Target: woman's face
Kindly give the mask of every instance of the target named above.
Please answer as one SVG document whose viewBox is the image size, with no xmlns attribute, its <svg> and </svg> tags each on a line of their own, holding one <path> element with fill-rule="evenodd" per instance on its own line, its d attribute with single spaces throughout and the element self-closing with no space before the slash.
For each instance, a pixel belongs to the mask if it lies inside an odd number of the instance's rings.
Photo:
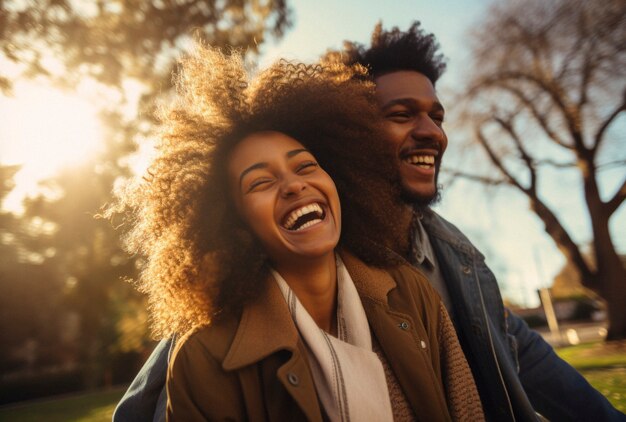
<svg viewBox="0 0 626 422">
<path fill-rule="evenodd" d="M 289 263 L 305 257 L 313 258 L 332 253 L 339 240 L 341 224 L 340 207 L 337 191 L 332 179 L 317 163 L 313 155 L 294 139 L 282 133 L 268 131 L 255 133 L 244 138 L 234 149 L 229 159 L 228 174 L 231 194 L 239 214 L 264 247 L 271 260 L 277 263 Z"/>
</svg>

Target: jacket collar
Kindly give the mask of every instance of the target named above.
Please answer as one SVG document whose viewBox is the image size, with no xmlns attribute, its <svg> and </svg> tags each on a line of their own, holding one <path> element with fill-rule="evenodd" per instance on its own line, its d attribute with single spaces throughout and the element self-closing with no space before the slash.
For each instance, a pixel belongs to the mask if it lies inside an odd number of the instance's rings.
<svg viewBox="0 0 626 422">
<path fill-rule="evenodd" d="M 270 273 L 265 280 L 265 288 L 260 296 L 255 300 L 245 305 L 238 325 L 236 334 L 223 362 L 223 368 L 228 371 L 238 369 L 261 360 L 279 350 L 285 349 L 293 352 L 297 348 L 298 332 L 293 322 L 286 303 L 273 277 Z"/>
<path fill-rule="evenodd" d="M 235 336 L 223 362 L 223 368 L 228 371 L 238 369 L 259 361 L 280 350 L 287 350 L 293 352 L 298 348 L 299 334 L 294 324 L 286 302 L 276 282 L 270 274 L 265 280 L 266 287 L 258 298 L 244 307 Z M 395 281 L 386 271 L 368 266 L 351 254 L 341 250 L 340 255 L 361 297 L 366 297 L 380 303 L 387 304 L 387 295 L 396 285 Z"/>
<path fill-rule="evenodd" d="M 458 228 L 443 218 L 430 208 L 422 209 L 423 217 L 421 221 L 425 230 L 430 237 L 432 243 L 436 243 L 437 240 L 444 242 L 459 251 L 469 256 L 484 259 L 482 254 Z"/>
</svg>

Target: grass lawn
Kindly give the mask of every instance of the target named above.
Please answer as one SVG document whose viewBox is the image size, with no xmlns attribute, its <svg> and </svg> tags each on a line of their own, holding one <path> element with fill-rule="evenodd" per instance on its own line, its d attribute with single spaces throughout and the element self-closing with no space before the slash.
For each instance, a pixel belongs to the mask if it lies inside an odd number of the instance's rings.
<svg viewBox="0 0 626 422">
<path fill-rule="evenodd" d="M 621 411 L 626 413 L 626 341 L 617 343 L 593 343 L 561 348 L 556 350 L 561 357 L 579 370 L 591 384 L 609 399 L 613 405 Z M 123 395 L 124 389 L 116 389 L 103 392 L 70 396 L 8 407 L 0 410 L 0 421 L 25 422 L 44 420 L 50 422 L 64 421 L 98 422 L 110 421 L 115 405 Z"/>
<path fill-rule="evenodd" d="M 606 396 L 613 405 L 622 412 L 626 413 L 626 341 L 607 343 L 593 343 L 561 348 L 556 350 L 561 357 L 580 371 L 587 380 L 599 391 Z"/>
<path fill-rule="evenodd" d="M 54 422 L 78 421 L 83 422 L 110 422 L 116 404 L 124 393 L 125 389 L 119 388 L 102 392 L 68 396 L 60 398 L 28 403 L 23 405 L 18 405 L 0 409 L 0 421 L 31 422 L 41 421 Z"/>
</svg>

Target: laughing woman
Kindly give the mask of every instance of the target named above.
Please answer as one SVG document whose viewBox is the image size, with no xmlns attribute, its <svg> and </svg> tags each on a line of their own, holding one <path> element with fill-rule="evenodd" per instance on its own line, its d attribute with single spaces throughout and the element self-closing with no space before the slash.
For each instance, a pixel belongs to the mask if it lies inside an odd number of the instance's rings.
<svg viewBox="0 0 626 422">
<path fill-rule="evenodd" d="M 381 136 L 372 85 L 352 79 L 357 69 L 296 65 L 280 62 L 249 83 L 240 59 L 199 45 L 194 53 L 183 61 L 177 82 L 178 98 L 163 114 L 163 132 L 147 177 L 123 195 L 120 205 L 132 210 L 133 227 L 126 241 L 131 249 L 148 257 L 139 284 L 149 295 L 155 332 L 162 337 L 180 335 L 167 375 L 169 421 L 226 420 L 318 421 L 481 420 L 483 416 L 475 385 L 451 324 L 437 296 L 424 277 L 401 258 L 409 246 L 405 234 L 412 215 L 397 200 L 396 174 Z"/>
</svg>

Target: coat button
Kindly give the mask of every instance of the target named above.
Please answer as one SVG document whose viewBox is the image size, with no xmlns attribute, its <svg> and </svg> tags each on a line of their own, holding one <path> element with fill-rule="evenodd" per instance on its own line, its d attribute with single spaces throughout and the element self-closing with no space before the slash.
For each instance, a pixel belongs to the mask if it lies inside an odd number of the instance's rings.
<svg viewBox="0 0 626 422">
<path fill-rule="evenodd" d="M 421 345 L 422 349 L 426 349 L 427 346 L 425 341 L 423 340 L 420 341 L 420 347 Z"/>
<path fill-rule="evenodd" d="M 471 273 L 471 270 L 469 266 L 463 266 L 462 268 L 462 272 L 467 275 Z"/>
<path fill-rule="evenodd" d="M 295 373 L 291 372 L 290 371 L 287 375 L 288 380 L 291 385 L 296 386 L 299 384 L 299 378 Z"/>
<path fill-rule="evenodd" d="M 408 330 L 409 328 L 409 324 L 405 321 L 404 321 L 398 325 L 402 330 Z"/>
</svg>

